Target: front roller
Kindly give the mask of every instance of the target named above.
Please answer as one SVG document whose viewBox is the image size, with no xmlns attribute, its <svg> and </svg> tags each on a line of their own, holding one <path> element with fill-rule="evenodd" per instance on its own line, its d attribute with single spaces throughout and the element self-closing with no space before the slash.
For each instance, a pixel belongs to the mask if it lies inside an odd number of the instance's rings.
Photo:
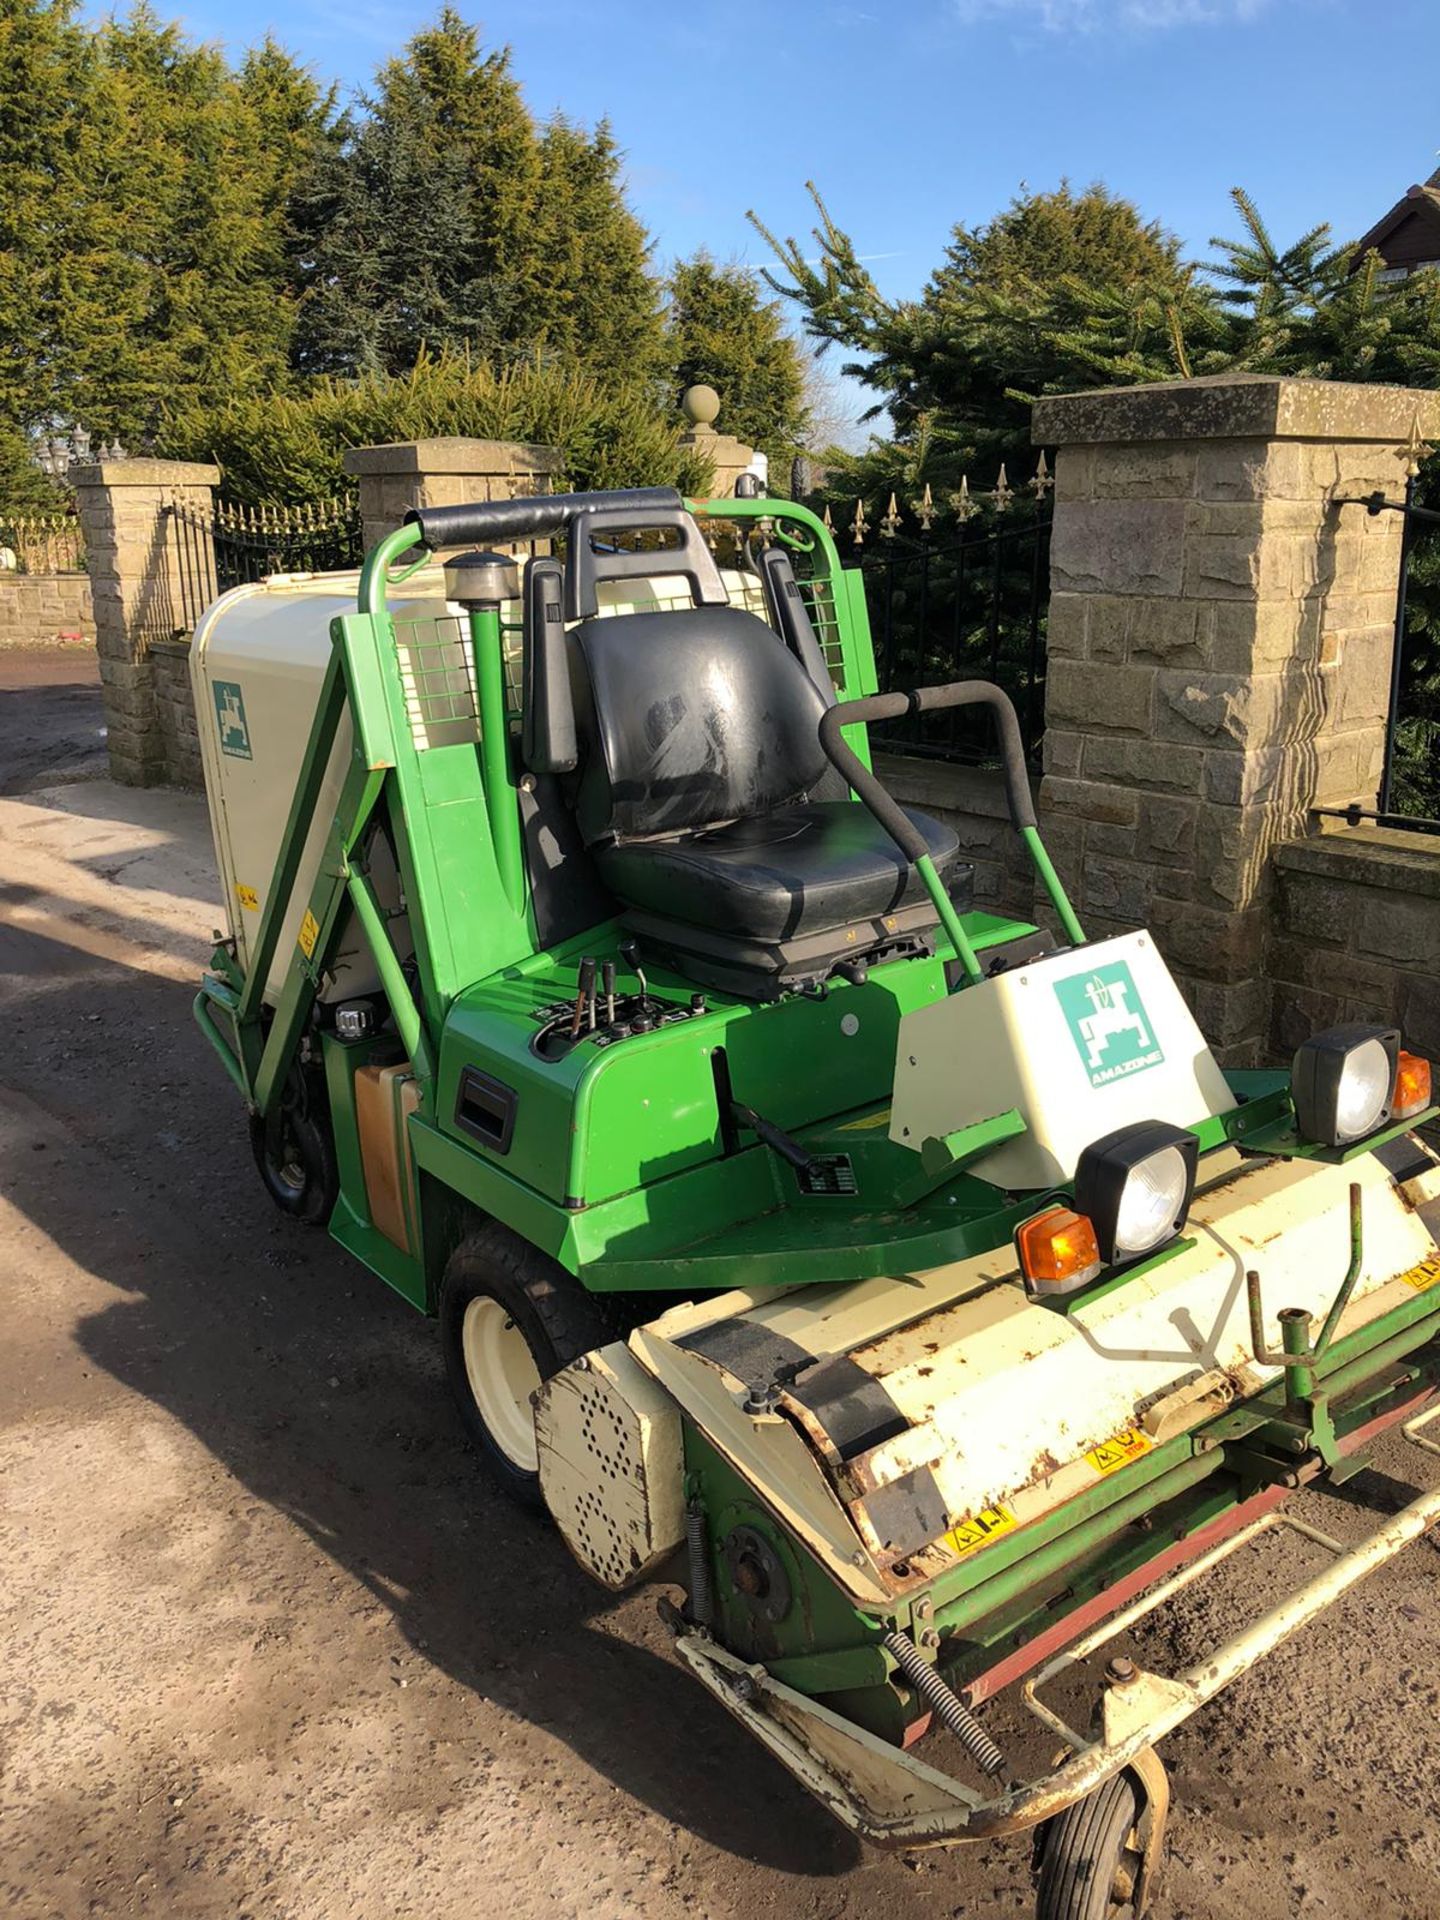
<svg viewBox="0 0 1440 1920">
<path fill-rule="evenodd" d="M 1265 1512 L 1044 1664 L 1020 1689 L 1024 1708 L 1065 1743 L 1051 1772 L 986 1794 L 892 1745 L 721 1647 L 708 1634 L 681 1624 L 676 1651 L 706 1688 L 850 1830 L 872 1845 L 893 1850 L 941 1846 L 1041 1829 L 1037 1847 L 1040 1920 L 1142 1920 L 1157 1877 L 1169 1800 L 1155 1745 L 1230 1684 L 1440 1521 L 1440 1487 L 1422 1494 L 1351 1549 L 1282 1510 Z M 1076 1730 L 1041 1698 L 1041 1690 L 1061 1672 L 1084 1663 L 1241 1547 L 1274 1528 L 1284 1528 L 1333 1556 L 1330 1564 L 1255 1622 L 1175 1676 L 1149 1672 L 1124 1657 L 1109 1660 L 1091 1735 Z M 1440 1417 L 1439 1404 L 1403 1428 L 1406 1439 L 1432 1453 L 1440 1451 L 1419 1429 Z"/>
</svg>

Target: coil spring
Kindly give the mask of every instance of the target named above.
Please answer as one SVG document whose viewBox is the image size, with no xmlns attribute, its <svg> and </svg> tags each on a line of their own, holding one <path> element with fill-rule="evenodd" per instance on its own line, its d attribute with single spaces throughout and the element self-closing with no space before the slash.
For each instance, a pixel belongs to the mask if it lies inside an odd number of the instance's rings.
<svg viewBox="0 0 1440 1920">
<path fill-rule="evenodd" d="M 925 1703 L 956 1738 L 981 1770 L 988 1776 L 998 1776 L 1005 1768 L 1004 1756 L 977 1719 L 964 1705 L 935 1667 L 925 1660 L 912 1640 L 903 1633 L 892 1631 L 885 1635 L 884 1645 Z"/>
<path fill-rule="evenodd" d="M 689 1574 L 689 1614 L 695 1625 L 710 1631 L 714 1623 L 714 1598 L 707 1544 L 704 1509 L 698 1500 L 687 1505 L 685 1521 Z"/>
</svg>

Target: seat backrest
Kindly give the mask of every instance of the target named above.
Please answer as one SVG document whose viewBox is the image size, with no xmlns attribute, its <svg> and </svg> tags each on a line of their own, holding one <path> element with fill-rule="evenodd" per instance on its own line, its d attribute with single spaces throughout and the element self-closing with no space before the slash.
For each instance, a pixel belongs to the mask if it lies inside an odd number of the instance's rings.
<svg viewBox="0 0 1440 1920">
<path fill-rule="evenodd" d="M 584 842 L 650 837 L 767 813 L 798 798 L 817 782 L 827 765 L 817 732 L 826 704 L 800 664 L 763 620 L 740 609 L 702 606 L 691 609 L 585 619 L 572 633 L 577 715 L 583 746 L 576 811 Z"/>
</svg>

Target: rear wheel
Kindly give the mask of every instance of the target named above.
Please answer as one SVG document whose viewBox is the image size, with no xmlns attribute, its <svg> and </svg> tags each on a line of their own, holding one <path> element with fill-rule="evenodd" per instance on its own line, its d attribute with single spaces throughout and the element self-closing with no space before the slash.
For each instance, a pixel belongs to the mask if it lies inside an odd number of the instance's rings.
<svg viewBox="0 0 1440 1920">
<path fill-rule="evenodd" d="M 511 1498 L 533 1510 L 543 1510 L 533 1418 L 533 1396 L 545 1379 L 614 1336 L 598 1302 L 558 1263 L 496 1222 L 490 1222 L 456 1248 L 446 1266 L 439 1303 L 440 1334 L 447 1374 L 463 1424 L 496 1484 Z"/>
<path fill-rule="evenodd" d="M 1138 1829 L 1141 1809 L 1139 1792 L 1129 1775 L 1121 1771 L 1045 1825 L 1040 1852 L 1036 1920 L 1144 1920 L 1134 1903 L 1142 1859 Z"/>
</svg>

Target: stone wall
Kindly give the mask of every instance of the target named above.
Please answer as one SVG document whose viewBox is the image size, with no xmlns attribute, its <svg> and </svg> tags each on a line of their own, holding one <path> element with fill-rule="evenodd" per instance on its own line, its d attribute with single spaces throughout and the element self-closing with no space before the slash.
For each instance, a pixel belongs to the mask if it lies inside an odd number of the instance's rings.
<svg viewBox="0 0 1440 1920">
<path fill-rule="evenodd" d="M 563 471 L 563 457 L 557 449 L 542 445 L 444 437 L 346 450 L 343 458 L 344 470 L 358 481 L 364 542 L 367 550 L 402 524 L 411 509 L 501 500 L 554 491 Z"/>
<path fill-rule="evenodd" d="M 149 785 L 171 778 L 157 705 L 153 649 L 185 631 L 186 575 L 196 556 L 184 552 L 175 514 L 186 513 L 199 528 L 208 528 L 219 470 L 211 465 L 111 458 L 72 470 L 92 587 L 111 776 L 124 784 Z"/>
<path fill-rule="evenodd" d="M 93 640 L 95 632 L 89 575 L 75 572 L 8 572 L 0 573 L 0 644 L 40 644 L 78 635 Z"/>
<path fill-rule="evenodd" d="M 1090 936 L 1149 924 L 1224 1064 L 1245 1065 L 1268 1052 L 1272 1014 L 1265 965 L 1272 849 L 1302 832 L 1313 806 L 1373 801 L 1382 753 L 1401 527 L 1399 514 L 1369 515 L 1357 499 L 1375 490 L 1400 497 L 1411 427 L 1440 428 L 1440 397 L 1401 389 L 1232 376 L 1044 400 L 1035 407 L 1034 439 L 1057 449 L 1041 826 Z"/>
<path fill-rule="evenodd" d="M 1433 836 L 1365 826 L 1340 827 L 1283 845 L 1275 851 L 1276 913 L 1266 961 L 1275 986 L 1270 1052 L 1281 1060 L 1314 1030 L 1353 1020 L 1397 1024 L 1408 1046 L 1434 1060 L 1440 1058 L 1440 840 Z"/>
<path fill-rule="evenodd" d="M 974 867 L 974 904 L 978 909 L 1030 919 L 1034 905 L 1034 869 L 1009 821 L 1002 774 L 995 770 L 964 767 L 932 759 L 877 752 L 874 758 L 875 773 L 900 803 L 917 807 L 950 825 L 960 840 L 962 858 Z"/>
<path fill-rule="evenodd" d="M 155 714 L 161 745 L 165 780 L 170 784 L 202 790 L 204 782 L 196 719 L 189 672 L 190 641 L 187 636 L 173 640 L 153 642 L 149 651 Z"/>
</svg>

